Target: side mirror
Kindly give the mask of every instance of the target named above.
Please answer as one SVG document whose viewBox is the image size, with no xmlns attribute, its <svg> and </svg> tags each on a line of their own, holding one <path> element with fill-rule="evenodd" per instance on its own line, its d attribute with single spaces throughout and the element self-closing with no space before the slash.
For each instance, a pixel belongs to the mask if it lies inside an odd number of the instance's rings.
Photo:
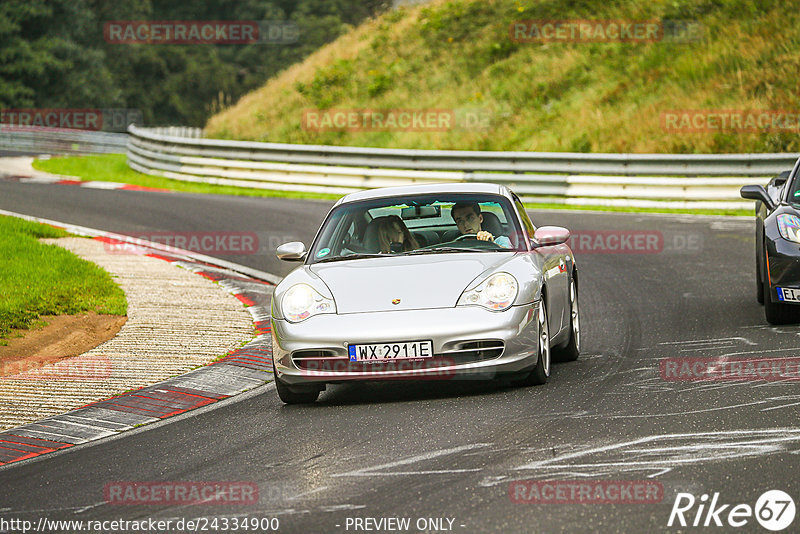
<svg viewBox="0 0 800 534">
<path fill-rule="evenodd" d="M 770 211 L 776 208 L 773 201 L 769 196 L 763 186 L 759 185 L 746 185 L 741 187 L 740 194 L 742 198 L 760 201 L 764 203 Z"/>
<path fill-rule="evenodd" d="M 536 230 L 533 237 L 538 246 L 550 246 L 562 244 L 568 241 L 570 234 L 569 230 L 565 228 L 556 226 L 543 226 Z"/>
<path fill-rule="evenodd" d="M 306 258 L 307 252 L 304 243 L 300 242 L 291 242 L 280 245 L 276 250 L 276 254 L 279 259 L 286 261 L 302 261 Z"/>
</svg>

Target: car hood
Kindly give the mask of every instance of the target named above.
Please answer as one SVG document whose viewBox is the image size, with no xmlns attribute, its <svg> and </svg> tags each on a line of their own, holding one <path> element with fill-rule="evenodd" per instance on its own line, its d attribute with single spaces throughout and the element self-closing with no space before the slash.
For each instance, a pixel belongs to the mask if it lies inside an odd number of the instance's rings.
<svg viewBox="0 0 800 534">
<path fill-rule="evenodd" d="M 333 293 L 338 314 L 454 307 L 462 293 L 473 280 L 485 271 L 496 268 L 512 257 L 513 253 L 448 253 L 435 255 L 403 256 L 362 259 L 324 264 L 315 264 L 307 267 L 322 280 Z"/>
</svg>

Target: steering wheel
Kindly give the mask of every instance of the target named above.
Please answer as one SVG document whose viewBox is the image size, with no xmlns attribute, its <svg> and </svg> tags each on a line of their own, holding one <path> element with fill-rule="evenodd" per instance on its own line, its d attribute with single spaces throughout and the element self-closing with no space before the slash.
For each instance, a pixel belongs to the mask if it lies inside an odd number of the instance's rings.
<svg viewBox="0 0 800 534">
<path fill-rule="evenodd" d="M 463 234 L 452 240 L 454 242 L 460 241 L 466 239 L 477 239 L 477 234 L 473 233 L 471 234 Z"/>
<path fill-rule="evenodd" d="M 490 240 L 481 240 L 477 239 L 477 234 L 464 234 L 459 236 L 451 241 L 453 243 L 468 239 L 477 241 L 474 244 L 470 242 L 469 246 L 476 249 L 502 249 L 505 248 Z"/>
</svg>

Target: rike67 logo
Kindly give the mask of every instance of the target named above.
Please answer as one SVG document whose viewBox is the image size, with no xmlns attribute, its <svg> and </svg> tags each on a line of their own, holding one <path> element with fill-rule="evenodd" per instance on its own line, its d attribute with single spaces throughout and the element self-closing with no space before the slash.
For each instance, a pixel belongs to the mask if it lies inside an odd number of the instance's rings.
<svg viewBox="0 0 800 534">
<path fill-rule="evenodd" d="M 791 525 L 795 519 L 796 511 L 795 503 L 791 496 L 780 490 L 770 490 L 765 492 L 757 499 L 754 507 L 748 504 L 742 503 L 734 505 L 720 502 L 720 494 L 715 491 L 709 503 L 709 494 L 702 494 L 699 499 L 689 493 L 678 493 L 672 507 L 667 526 L 718 527 L 726 526 L 737 528 L 752 524 L 753 517 L 764 528 L 771 531 L 782 531 Z"/>
</svg>

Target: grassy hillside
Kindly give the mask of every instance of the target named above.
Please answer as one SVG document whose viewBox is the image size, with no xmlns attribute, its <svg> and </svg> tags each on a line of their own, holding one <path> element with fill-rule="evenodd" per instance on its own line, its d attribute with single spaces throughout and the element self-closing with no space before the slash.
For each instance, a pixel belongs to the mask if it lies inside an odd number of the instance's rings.
<svg viewBox="0 0 800 534">
<path fill-rule="evenodd" d="M 800 151 L 797 122 L 789 131 L 730 132 L 668 132 L 662 125 L 662 113 L 673 110 L 800 110 L 796 79 L 800 66 L 800 13 L 797 2 L 742 0 L 610 0 L 606 2 L 549 0 L 435 0 L 427 5 L 398 10 L 366 23 L 287 70 L 207 122 L 210 137 L 280 142 L 391 147 L 488 150 L 617 152 L 675 152 L 679 153 Z M 675 42 L 668 39 L 644 43 L 575 42 L 521 43 L 511 40 L 508 28 L 517 20 L 620 19 L 624 20 L 679 19 L 702 24 L 704 38 L 694 42 Z M 446 132 L 311 131 L 302 127 L 304 110 L 330 109 L 453 109 L 459 125 Z M 460 123 L 466 115 L 480 118 L 480 127 Z"/>
</svg>

